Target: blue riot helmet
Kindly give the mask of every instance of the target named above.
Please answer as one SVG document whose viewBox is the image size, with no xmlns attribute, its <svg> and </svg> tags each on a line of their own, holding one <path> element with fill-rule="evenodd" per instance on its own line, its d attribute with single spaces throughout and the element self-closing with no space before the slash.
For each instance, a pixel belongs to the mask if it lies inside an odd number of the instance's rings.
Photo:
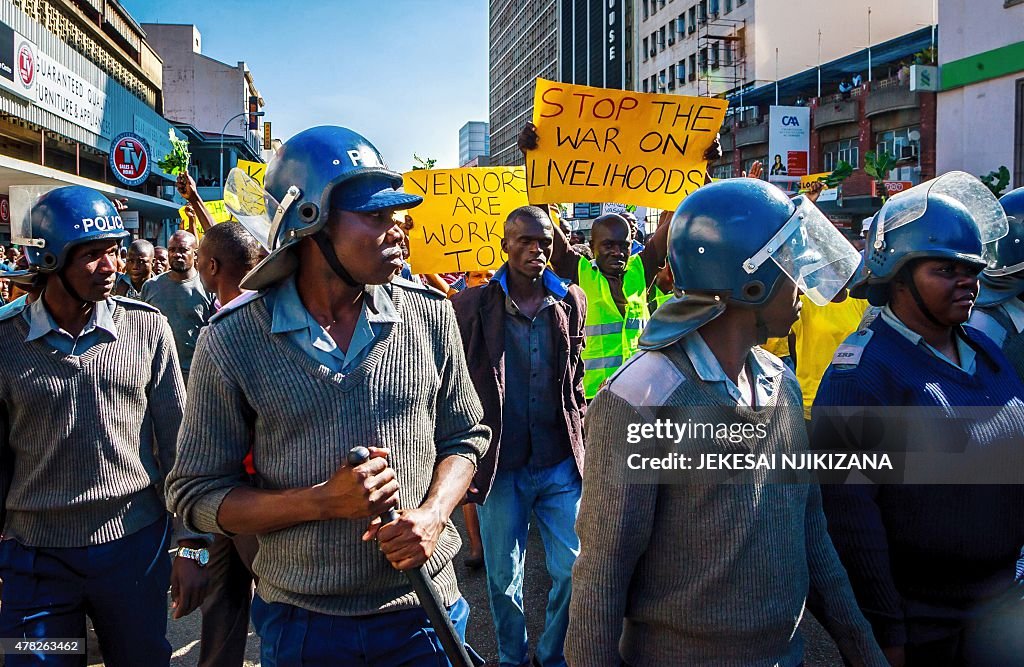
<svg viewBox="0 0 1024 667">
<path fill-rule="evenodd" d="M 998 200 L 1007 216 L 1009 232 L 991 246 L 994 262 L 983 271 L 980 277 L 981 286 L 976 305 L 980 306 L 997 305 L 1024 293 L 1024 187 L 1013 190 Z"/>
<path fill-rule="evenodd" d="M 39 273 L 59 273 L 64 268 L 71 249 L 86 242 L 109 239 L 121 241 L 129 237 L 120 215 L 110 201 L 98 191 L 82 186 L 67 186 L 48 190 L 28 206 L 16 205 L 12 200 L 12 238 L 24 246 L 29 271 Z M 24 193 L 12 190 L 12 199 Z"/>
<path fill-rule="evenodd" d="M 866 295 L 871 305 L 882 306 L 889 301 L 889 284 L 910 261 L 920 259 L 952 259 L 975 267 L 979 273 L 991 261 L 990 254 L 995 242 L 1007 234 L 1008 228 L 1006 217 L 994 195 L 976 178 L 963 172 L 950 172 L 891 197 L 874 217 L 868 231 L 865 250 Z M 911 285 L 916 301 L 923 307 L 915 287 Z M 930 312 L 923 310 L 926 316 L 932 317 Z"/>
<path fill-rule="evenodd" d="M 263 289 L 283 279 L 295 271 L 297 259 L 291 249 L 304 237 L 312 237 L 334 271 L 349 285 L 357 284 L 338 260 L 331 245 L 322 233 L 332 208 L 360 212 L 368 212 L 386 209 L 410 209 L 423 201 L 421 197 L 401 192 L 402 176 L 389 168 L 376 148 L 358 133 L 343 127 L 319 126 L 300 132 L 282 146 L 268 165 L 262 187 L 239 169 L 233 169 L 226 180 L 224 196 L 226 207 L 265 247 L 270 254 L 243 279 L 242 288 Z"/>
<path fill-rule="evenodd" d="M 640 346 L 648 350 L 667 346 L 721 314 L 729 304 L 757 309 L 766 305 L 776 290 L 788 277 L 815 303 L 825 305 L 844 288 L 857 268 L 859 256 L 856 250 L 810 200 L 801 195 L 791 200 L 779 187 L 757 179 L 740 178 L 725 180 L 706 185 L 686 197 L 676 210 L 669 230 L 668 259 L 674 278 L 674 296 L 657 309 L 640 339 Z"/>
</svg>

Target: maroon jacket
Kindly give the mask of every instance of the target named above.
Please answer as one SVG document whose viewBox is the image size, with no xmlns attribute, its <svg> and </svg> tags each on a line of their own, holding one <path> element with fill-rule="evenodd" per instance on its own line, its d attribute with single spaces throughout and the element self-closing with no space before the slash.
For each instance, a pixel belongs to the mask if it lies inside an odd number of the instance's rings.
<svg viewBox="0 0 1024 667">
<path fill-rule="evenodd" d="M 468 496 L 471 501 L 480 504 L 486 499 L 494 478 L 501 449 L 502 419 L 505 390 L 505 293 L 500 284 L 492 281 L 486 285 L 464 290 L 452 298 L 471 376 L 484 410 L 483 423 L 491 428 L 492 438 L 486 454 L 479 462 L 473 485 L 479 492 Z M 555 332 L 561 383 L 562 410 L 572 451 L 581 475 L 584 461 L 583 420 L 586 407 L 583 388 L 584 369 L 581 354 L 585 339 L 584 329 L 587 306 L 585 294 L 577 285 L 570 285 L 566 296 L 551 306 Z"/>
</svg>

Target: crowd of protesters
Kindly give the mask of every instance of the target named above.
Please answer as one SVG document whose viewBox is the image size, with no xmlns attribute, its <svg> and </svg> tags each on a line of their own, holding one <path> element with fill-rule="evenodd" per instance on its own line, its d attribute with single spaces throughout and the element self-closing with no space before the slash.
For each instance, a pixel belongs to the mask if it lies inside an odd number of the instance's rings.
<svg viewBox="0 0 1024 667">
<path fill-rule="evenodd" d="M 858 455 L 884 444 L 895 454 L 988 452 L 1020 473 L 1024 452 L 1024 188 L 997 200 L 977 180 L 956 171 L 892 197 L 864 226 L 861 239 L 845 239 L 814 205 L 820 186 L 792 198 L 756 176 L 709 182 L 662 216 L 651 235 L 628 212 L 599 216 L 587 241 L 543 201 L 508 213 L 501 246 L 506 261 L 494 271 L 414 276 L 408 260 L 416 197 L 364 136 L 326 125 L 293 136 L 272 158 L 263 187 L 280 205 L 263 239 L 246 224 L 214 224 L 188 175 L 177 180 L 191 221 L 162 247 L 128 237 L 115 204 L 91 189 L 70 185 L 41 195 L 30 210 L 32 244 L 0 250 L 0 571 L 0 638 L 83 638 L 90 617 L 108 666 L 168 665 L 166 592 L 176 619 L 201 609 L 200 666 L 241 666 L 250 618 L 261 640 L 262 665 L 449 665 L 441 636 L 402 573 L 424 568 L 462 641 L 473 626 L 452 565 L 463 546 L 450 514 L 464 506 L 468 567 L 484 569 L 501 666 L 802 665 L 801 619 L 810 610 L 833 638 L 847 665 L 1024 665 L 1024 485 L 1011 474 L 988 484 L 988 467 L 959 483 L 897 483 L 865 473 L 853 483 L 750 469 L 722 478 L 631 478 L 629 428 L 726 409 L 732 422 L 762 434 L 759 438 L 700 437 L 688 454 L 769 457 L 824 451 Z M 551 581 L 543 632 L 530 651 L 523 597 L 527 535 L 536 520 Z M 935 423 L 926 443 L 896 428 L 884 409 L 922 409 Z M 7 665 L 83 665 L 82 657 L 44 654 L 8 654 Z M 525 153 L 545 140 L 529 123 L 518 140 Z M 102 230 L 75 222 L 99 215 L 111 222 Z M 355 446 L 368 447 L 369 460 L 349 462 Z"/>
</svg>

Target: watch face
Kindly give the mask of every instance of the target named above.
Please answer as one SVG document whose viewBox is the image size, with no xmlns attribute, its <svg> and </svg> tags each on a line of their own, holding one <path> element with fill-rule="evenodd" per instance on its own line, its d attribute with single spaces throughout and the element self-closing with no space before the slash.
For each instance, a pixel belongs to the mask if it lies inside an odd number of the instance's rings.
<svg viewBox="0 0 1024 667">
<path fill-rule="evenodd" d="M 197 550 L 198 556 L 198 561 L 201 566 L 206 566 L 209 561 L 209 552 L 207 548 L 202 548 Z"/>
</svg>

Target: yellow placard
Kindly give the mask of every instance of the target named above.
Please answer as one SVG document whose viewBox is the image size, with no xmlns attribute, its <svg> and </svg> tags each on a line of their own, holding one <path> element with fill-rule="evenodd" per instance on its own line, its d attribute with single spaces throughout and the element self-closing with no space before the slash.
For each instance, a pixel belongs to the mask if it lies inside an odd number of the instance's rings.
<svg viewBox="0 0 1024 667">
<path fill-rule="evenodd" d="M 806 190 L 814 183 L 823 180 L 831 174 L 831 172 L 824 172 L 820 173 L 810 174 L 800 177 L 799 190 Z"/>
<path fill-rule="evenodd" d="M 204 206 L 210 213 L 216 223 L 228 222 L 234 218 L 225 206 L 223 200 L 216 200 L 214 201 L 208 201 L 204 202 Z M 185 212 L 186 206 L 179 207 L 179 214 L 184 225 L 188 224 L 188 218 Z M 197 240 L 201 240 L 203 236 L 203 230 L 201 224 L 197 223 L 194 230 Z"/>
<path fill-rule="evenodd" d="M 527 166 L 529 198 L 531 202 L 626 202 L 673 211 L 685 196 L 704 184 L 706 169 L 705 153 L 712 144 L 722 124 L 728 102 L 721 99 L 640 93 L 567 84 L 538 79 L 535 92 L 533 121 L 537 127 L 538 148 L 527 153 Z"/>
<path fill-rule="evenodd" d="M 261 185 L 263 185 L 267 164 L 260 162 L 255 162 L 243 160 L 237 160 L 236 167 L 245 171 L 247 175 Z"/>
<path fill-rule="evenodd" d="M 407 213 L 412 217 L 413 226 L 409 233 L 410 262 L 414 273 L 442 273 L 496 269 L 507 259 L 500 247 L 505 219 L 512 210 L 528 204 L 524 167 L 486 167 L 436 170 L 416 170 L 403 174 L 405 192 L 424 197 L 424 202 Z"/>
</svg>

